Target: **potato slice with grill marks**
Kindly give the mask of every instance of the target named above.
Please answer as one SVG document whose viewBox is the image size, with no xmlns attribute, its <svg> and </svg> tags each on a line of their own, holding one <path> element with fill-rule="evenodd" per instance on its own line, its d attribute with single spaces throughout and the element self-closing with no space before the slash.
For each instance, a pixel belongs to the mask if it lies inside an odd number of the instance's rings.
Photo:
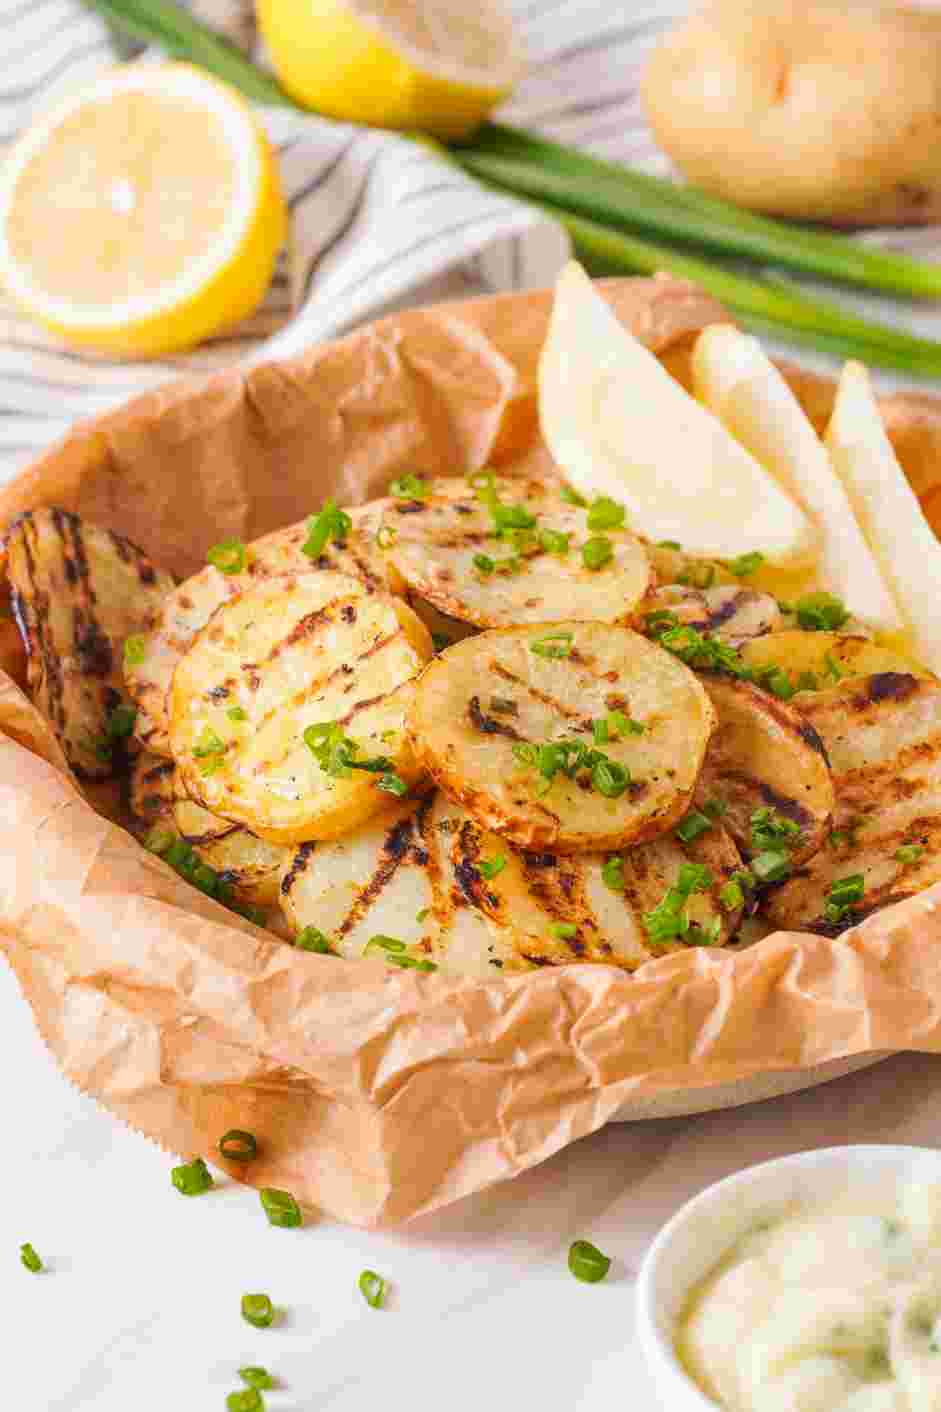
<svg viewBox="0 0 941 1412">
<path fill-rule="evenodd" d="M 336 776 L 324 770 L 303 740 L 306 727 L 332 722 L 358 746 L 357 760 L 385 758 L 388 769 L 410 784 L 421 774 L 403 732 L 412 679 L 433 651 L 427 630 L 405 604 L 384 594 L 366 595 L 339 576 L 326 572 L 270 580 L 220 607 L 176 667 L 171 688 L 171 745 L 186 792 L 213 814 L 248 827 L 253 833 L 276 844 L 335 837 L 388 804 L 381 773 L 354 769 Z"/>
<path fill-rule="evenodd" d="M 716 710 L 718 723 L 707 750 L 695 797 L 698 806 L 715 799 L 726 806 L 723 822 L 744 853 L 751 854 L 751 817 L 756 810 L 771 807 L 802 830 L 790 853 L 795 862 L 802 862 L 818 851 L 830 830 L 834 805 L 834 787 L 824 745 L 802 713 L 748 682 L 704 673 L 702 680 Z"/>
<path fill-rule="evenodd" d="M 270 843 L 253 835 L 247 828 L 218 818 L 184 795 L 179 784 L 176 797 L 172 806 L 172 819 L 179 834 L 191 847 L 198 858 L 217 872 L 232 888 L 235 899 L 241 903 L 263 907 L 273 907 L 278 904 L 281 869 L 290 852 L 287 846 Z"/>
<path fill-rule="evenodd" d="M 482 628 L 559 619 L 612 622 L 625 621 L 649 589 L 653 575 L 645 550 L 637 538 L 625 530 L 604 531 L 613 551 L 610 561 L 595 571 L 584 566 L 581 548 L 594 535 L 586 529 L 585 511 L 548 495 L 525 502 L 538 521 L 530 545 L 518 549 L 509 541 L 497 538 L 490 510 L 475 498 L 392 502 L 383 513 L 383 533 L 390 542 L 385 553 L 394 590 L 410 589 L 445 614 Z M 569 551 L 563 555 L 545 551 L 537 538 L 542 530 L 571 535 Z M 480 555 L 496 567 L 488 573 L 479 567 Z"/>
<path fill-rule="evenodd" d="M 812 673 L 817 679 L 819 689 L 827 689 L 833 685 L 839 672 L 848 677 L 860 677 L 888 671 L 927 673 L 894 648 L 889 648 L 855 634 L 807 631 L 794 628 L 776 631 L 742 645 L 741 654 L 746 666 L 753 670 L 774 666 L 785 669 L 795 684 L 803 673 Z"/>
<path fill-rule="evenodd" d="M 408 729 L 417 754 L 440 787 L 482 824 L 525 848 L 568 852 L 617 848 L 665 833 L 688 809 L 715 718 L 709 698 L 696 676 L 674 657 L 626 627 L 565 621 L 485 632 L 446 649 L 422 674 L 408 717 Z M 576 741 L 594 750 L 592 723 L 616 710 L 644 725 L 642 734 L 613 735 L 601 751 L 617 767 L 630 772 L 626 786 L 614 796 L 600 792 L 585 769 L 571 778 L 559 771 L 549 784 L 535 766 L 520 760 L 520 747 Z"/>
<path fill-rule="evenodd" d="M 127 689 L 138 708 L 136 736 L 150 750 L 170 758 L 168 699 L 172 675 L 182 656 L 219 606 L 257 584 L 279 576 L 330 570 L 356 582 L 364 593 L 383 591 L 387 586 L 385 565 L 374 540 L 384 502 L 377 501 L 347 511 L 354 525 L 342 547 L 331 540 L 314 561 L 302 552 L 309 535 L 307 519 L 287 528 L 276 531 L 246 546 L 245 572 L 227 575 L 210 564 L 166 596 L 146 640 L 143 661 L 125 667 Z"/>
<path fill-rule="evenodd" d="M 112 775 L 121 752 L 106 753 L 109 715 L 123 699 L 122 652 L 124 639 L 147 626 L 174 585 L 171 577 L 155 566 L 147 554 L 122 536 L 87 523 L 74 514 L 54 508 L 23 513 L 7 530 L 2 545 L 14 614 L 26 647 L 29 691 L 38 709 L 51 722 L 76 773 L 87 780 Z"/>
<path fill-rule="evenodd" d="M 641 605 L 640 618 L 642 626 L 647 614 L 662 611 L 672 612 L 682 625 L 686 625 L 736 647 L 747 641 L 775 631 L 780 625 L 782 617 L 777 601 L 769 594 L 732 584 L 702 590 L 681 585 L 666 585 L 651 592 Z"/>
<path fill-rule="evenodd" d="M 585 961 L 618 965 L 632 970 L 651 957 L 696 944 L 729 945 L 742 918 L 742 909 L 725 910 L 720 901 L 721 890 L 743 863 L 731 836 L 719 824 L 687 845 L 670 834 L 620 854 L 624 890 L 613 890 L 604 882 L 603 871 L 612 854 L 584 853 L 566 856 L 515 849 L 460 811 L 460 825 L 452 837 L 452 849 L 465 890 L 492 920 L 515 933 L 514 943 L 518 957 L 537 965 Z M 692 927 L 685 941 L 652 945 L 643 924 L 643 915 L 654 910 L 678 880 L 681 867 L 688 862 L 708 867 L 712 880 L 708 891 L 692 894 L 686 908 Z M 722 930 L 706 944 L 704 928 L 711 928 L 717 919 Z"/>
<path fill-rule="evenodd" d="M 886 672 L 844 682 L 828 691 L 802 697 L 801 710 L 823 740 L 830 757 L 836 795 L 834 838 L 790 880 L 767 892 L 761 910 L 773 925 L 837 935 L 873 910 L 914 894 L 941 879 L 941 684 L 935 678 L 921 678 L 909 673 Z M 831 920 L 824 911 L 833 882 L 858 873 L 864 878 L 864 893 L 843 918 Z"/>
<path fill-rule="evenodd" d="M 309 925 L 326 934 L 337 952 L 348 959 L 359 958 L 372 937 L 379 934 L 403 942 L 410 958 L 430 960 L 445 973 L 483 977 L 498 975 L 500 969 L 530 969 L 515 953 L 511 932 L 490 921 L 467 894 L 451 856 L 455 806 L 441 796 L 396 805 L 334 842 L 301 844 L 282 870 L 281 904 L 289 925 L 296 933 Z"/>
<path fill-rule="evenodd" d="M 728 585 L 741 586 L 740 580 L 734 576 L 728 568 L 719 561 L 694 557 L 668 544 L 656 544 L 643 540 L 655 572 L 657 583 L 662 586 L 669 585 L 691 586 L 706 589 L 716 586 Z"/>
<path fill-rule="evenodd" d="M 132 812 L 142 826 L 142 832 L 146 833 L 156 826 L 163 826 L 170 830 L 174 828 L 173 812 L 175 767 L 174 762 L 142 750 L 137 757 L 132 768 L 130 783 L 130 804 Z"/>
</svg>

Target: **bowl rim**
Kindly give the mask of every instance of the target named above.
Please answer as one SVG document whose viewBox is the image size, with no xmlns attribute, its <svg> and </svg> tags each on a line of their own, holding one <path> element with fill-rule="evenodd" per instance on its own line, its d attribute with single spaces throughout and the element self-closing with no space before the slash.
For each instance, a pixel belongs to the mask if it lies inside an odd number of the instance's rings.
<svg viewBox="0 0 941 1412">
<path fill-rule="evenodd" d="M 665 1256 L 682 1233 L 740 1189 L 761 1183 L 771 1172 L 802 1171 L 817 1167 L 836 1169 L 870 1164 L 904 1170 L 905 1166 L 928 1161 L 935 1162 L 941 1174 L 941 1149 L 917 1144 L 873 1143 L 848 1144 L 803 1150 L 749 1165 L 708 1185 L 681 1205 L 659 1230 L 641 1262 L 635 1285 L 635 1310 L 637 1337 L 648 1368 L 657 1381 L 665 1385 L 671 1393 L 670 1405 L 684 1408 L 684 1412 L 715 1412 L 722 1407 L 704 1392 L 683 1368 L 674 1346 L 675 1325 L 665 1332 L 657 1280 Z M 682 1308 L 695 1280 L 684 1287 L 678 1306 Z M 727 1242 L 715 1249 L 716 1262 L 728 1246 Z"/>
</svg>

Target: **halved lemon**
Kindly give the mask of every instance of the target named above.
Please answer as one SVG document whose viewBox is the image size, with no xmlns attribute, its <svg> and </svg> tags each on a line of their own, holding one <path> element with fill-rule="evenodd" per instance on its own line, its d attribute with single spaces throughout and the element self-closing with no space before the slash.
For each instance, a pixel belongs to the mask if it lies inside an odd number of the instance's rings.
<svg viewBox="0 0 941 1412">
<path fill-rule="evenodd" d="M 299 104 L 340 120 L 381 127 L 419 130 L 447 140 L 470 133 L 511 90 L 522 68 L 511 16 L 496 0 L 344 0 L 256 0 L 259 25 L 281 85 Z"/>
<path fill-rule="evenodd" d="M 66 99 L 25 133 L 0 169 L 0 283 L 24 310 L 70 343 L 131 356 L 152 356 L 189 348 L 213 332 L 248 315 L 264 297 L 288 224 L 272 151 L 250 108 L 233 89 L 186 64 L 130 65 L 115 69 Z"/>
<path fill-rule="evenodd" d="M 707 558 L 729 559 L 758 550 L 775 566 L 797 567 L 814 562 L 819 546 L 817 527 L 794 500 L 714 415 L 687 394 L 649 350 L 623 326 L 579 265 L 570 262 L 558 279 L 549 330 L 539 365 L 539 413 L 544 440 L 563 474 L 585 495 L 607 495 L 625 504 L 630 527 L 651 540 L 677 540 L 687 552 Z"/>
</svg>

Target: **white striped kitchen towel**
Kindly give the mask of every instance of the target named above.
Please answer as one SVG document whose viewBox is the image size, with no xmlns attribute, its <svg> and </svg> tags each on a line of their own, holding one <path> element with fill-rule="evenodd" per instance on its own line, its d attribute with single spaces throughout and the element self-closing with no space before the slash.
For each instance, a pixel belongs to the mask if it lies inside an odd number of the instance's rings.
<svg viewBox="0 0 941 1412">
<path fill-rule="evenodd" d="M 280 109 L 264 113 L 291 207 L 291 241 L 265 302 L 252 318 L 190 354 L 142 364 L 101 360 L 64 349 L 0 298 L 0 483 L 66 431 L 74 421 L 95 415 L 186 371 L 209 371 L 226 365 L 293 353 L 400 305 L 497 289 L 550 284 L 568 250 L 561 229 L 522 205 L 483 189 L 415 144 L 387 133 L 356 129 Z M 654 172 L 669 171 L 646 128 L 637 92 L 645 57 L 666 27 L 684 15 L 690 0 L 513 0 L 528 63 L 527 76 L 500 117 Z M 77 0 L 0 0 L 0 154 L 37 112 L 114 61 L 115 51 L 105 25 Z M 880 314 L 939 337 L 941 320 L 931 311 L 882 306 Z M 937 231 L 911 231 L 887 238 L 931 256 L 937 245 Z M 212 0 L 236 8 L 248 0 Z"/>
</svg>

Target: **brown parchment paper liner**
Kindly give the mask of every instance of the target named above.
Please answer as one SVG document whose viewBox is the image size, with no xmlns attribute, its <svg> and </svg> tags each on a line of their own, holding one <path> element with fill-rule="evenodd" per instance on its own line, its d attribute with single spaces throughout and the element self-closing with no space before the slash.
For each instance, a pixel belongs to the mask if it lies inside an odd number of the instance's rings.
<svg viewBox="0 0 941 1412">
<path fill-rule="evenodd" d="M 513 1175 L 604 1124 L 629 1096 L 698 1089 L 753 1075 L 894 1049 L 941 1050 L 941 885 L 875 916 L 839 940 L 780 933 L 739 954 L 695 949 L 648 963 L 632 976 L 604 966 L 572 966 L 482 982 L 391 970 L 380 961 L 349 962 L 296 951 L 198 894 L 81 796 L 52 734 L 8 675 L 0 674 L 0 940 L 48 1046 L 68 1078 L 128 1123 L 173 1151 L 216 1159 L 215 1142 L 230 1127 L 248 1128 L 261 1139 L 260 1159 L 236 1177 L 292 1190 L 300 1200 L 360 1225 L 399 1222 Z M 551 298 L 516 295 L 398 315 L 294 362 L 187 382 L 145 397 L 77 431 L 0 495 L 0 523 L 38 503 L 59 504 L 131 536 L 180 575 L 201 565 L 207 545 L 230 533 L 247 539 L 294 520 L 329 494 L 354 503 L 376 493 L 401 470 L 460 472 L 486 464 L 552 470 L 538 439 L 534 380 Z M 688 285 L 661 278 L 605 286 L 620 316 L 683 377 L 692 336 L 724 313 Z M 891 399 L 885 414 L 910 476 L 930 496 L 941 414 L 931 399 Z M 832 385 L 794 373 L 796 387 L 818 424 L 826 420 Z"/>
</svg>

